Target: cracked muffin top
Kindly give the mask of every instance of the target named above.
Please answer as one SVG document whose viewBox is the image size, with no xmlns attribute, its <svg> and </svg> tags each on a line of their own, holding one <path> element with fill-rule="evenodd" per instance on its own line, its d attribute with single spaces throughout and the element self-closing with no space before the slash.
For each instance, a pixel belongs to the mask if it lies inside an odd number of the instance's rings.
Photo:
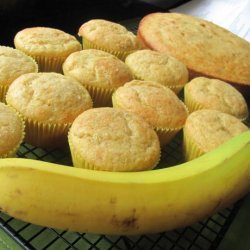
<svg viewBox="0 0 250 250">
<path fill-rule="evenodd" d="M 211 22 L 189 15 L 178 13 L 153 13 L 144 17 L 140 22 L 137 35 L 145 46 L 156 51 L 165 52 L 173 56 L 185 64 L 192 74 L 197 75 L 201 75 L 219 79 L 239 85 L 250 86 L 250 43 L 227 30 Z"/>
<path fill-rule="evenodd" d="M 114 56 L 109 53 L 100 50 L 92 49 L 84 50 L 72 53 L 65 61 L 63 65 L 63 70 L 64 74 L 72 77 L 76 79 L 84 85 L 99 87 L 104 88 L 109 88 L 114 89 L 133 79 L 132 73 L 126 64 Z"/>
<path fill-rule="evenodd" d="M 69 133 L 69 140 L 71 151 L 78 155 L 78 158 L 82 158 L 88 165 L 97 170 L 114 171 L 137 171 L 151 169 L 155 167 L 159 160 L 160 156 L 160 147 L 158 138 L 152 127 L 140 117 L 130 113 L 121 110 L 110 108 L 95 108 L 84 112 L 75 119 Z"/>
<path fill-rule="evenodd" d="M 25 53 L 30 54 L 34 56 L 39 55 L 58 57 L 64 57 L 68 56 L 72 52 L 81 50 L 81 45 L 75 37 L 65 32 L 58 29 L 46 27 L 32 27 L 30 28 L 26 28 L 20 31 L 15 35 L 14 42 L 16 48 L 21 50 Z"/>
<path fill-rule="evenodd" d="M 149 81 L 154 81 L 169 87 L 175 88 L 177 86 L 183 86 L 188 80 L 188 71 L 185 65 L 179 61 L 168 54 L 150 50 L 139 50 L 127 56 L 125 62 L 129 67 L 132 72 L 137 79 Z"/>
<path fill-rule="evenodd" d="M 146 81 L 134 80 L 127 83 L 123 86 L 117 89 L 114 93 L 112 99 L 114 107 L 139 115 L 148 122 L 155 128 L 173 129 L 182 128 L 188 115 L 188 112 L 184 104 L 171 89 L 160 84 L 152 81 Z"/>
<path fill-rule="evenodd" d="M 190 111 L 194 111 L 200 109 L 214 109 L 226 113 L 230 114 L 242 120 L 246 119 L 248 116 L 248 109 L 247 104 L 244 98 L 241 93 L 229 84 L 223 81 L 216 79 L 211 79 L 203 77 L 197 77 L 184 86 L 184 95 L 185 103 Z"/>
<path fill-rule="evenodd" d="M 84 111 L 92 107 L 92 100 L 87 90 L 76 80 L 66 76 L 56 73 L 31 73 L 20 76 L 10 86 L 6 96 L 7 103 L 15 109 L 24 117 L 38 122 L 51 123 L 72 123 L 77 116 Z"/>
<path fill-rule="evenodd" d="M 101 19 L 92 19 L 81 26 L 79 30 L 78 35 L 97 45 L 99 47 L 105 48 L 112 51 L 131 51 L 140 49 L 141 45 L 138 40 L 135 34 L 129 31 L 123 26 L 117 23 Z"/>
<path fill-rule="evenodd" d="M 21 118 L 15 111 L 14 109 L 8 106 L 3 103 L 0 103 L 0 139 L 1 137 L 0 144 L 0 158 L 10 157 L 11 156 L 13 157 L 15 152 L 21 143 L 24 136 L 24 123 Z"/>
<path fill-rule="evenodd" d="M 222 144 L 227 141 L 233 137 L 238 135 L 250 129 L 245 125 L 237 118 L 233 116 L 216 110 L 202 109 L 203 110 L 198 110 L 190 114 L 187 119 L 184 128 L 184 135 L 192 144 L 194 143 L 200 150 L 204 152 L 208 152 Z"/>
<path fill-rule="evenodd" d="M 12 83 L 13 79 L 14 80 L 21 75 L 27 73 L 36 72 L 38 71 L 38 67 L 36 62 L 31 57 L 16 49 L 10 47 L 4 46 L 0 46 L 0 83 L 4 85 L 8 85 Z"/>
</svg>

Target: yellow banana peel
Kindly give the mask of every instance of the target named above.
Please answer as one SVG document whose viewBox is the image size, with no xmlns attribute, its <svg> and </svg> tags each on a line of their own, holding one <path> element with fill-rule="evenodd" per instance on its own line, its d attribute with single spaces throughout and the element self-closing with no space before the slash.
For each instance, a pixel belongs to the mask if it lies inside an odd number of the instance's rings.
<svg viewBox="0 0 250 250">
<path fill-rule="evenodd" d="M 250 190 L 250 130 L 234 138 L 212 151 L 194 160 L 176 166 L 163 169 L 132 173 L 106 172 L 75 168 L 34 160 L 17 158 L 0 160 L 0 210 L 16 218 L 39 225 L 73 231 L 103 234 L 124 235 L 144 234 L 160 232 L 186 226 L 203 219 L 228 206 L 242 197 Z"/>
</svg>

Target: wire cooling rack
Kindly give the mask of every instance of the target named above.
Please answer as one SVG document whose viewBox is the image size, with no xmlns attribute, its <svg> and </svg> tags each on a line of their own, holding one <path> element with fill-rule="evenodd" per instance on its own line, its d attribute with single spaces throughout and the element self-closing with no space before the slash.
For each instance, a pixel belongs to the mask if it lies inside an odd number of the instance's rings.
<svg viewBox="0 0 250 250">
<path fill-rule="evenodd" d="M 36 250 L 40 250 L 47 249 L 51 250 L 58 249 L 74 249 L 113 250 L 118 250 L 131 249 L 142 250 L 153 249 L 192 250 L 203 249 L 201 250 L 217 249 L 221 241 L 225 235 L 236 215 L 241 205 L 241 201 L 230 207 L 210 217 L 205 220 L 188 227 L 167 232 L 163 232 L 158 234 L 134 236 L 121 236 L 99 235 L 84 233 L 70 232 L 43 227 L 24 222 L 11 217 L 3 213 L 0 213 L 0 227 L 20 245 L 23 249 Z M 17 153 L 17 157 L 34 159 L 67 165 L 72 165 L 69 148 L 49 150 L 34 147 L 24 142 Z M 180 132 L 172 141 L 169 145 L 162 149 L 161 161 L 157 167 L 158 168 L 175 165 L 183 162 L 182 153 L 182 133 Z M 128 27 L 135 32 L 139 19 L 134 19 L 121 23 Z M 249 127 L 250 123 L 250 118 L 245 122 Z"/>
<path fill-rule="evenodd" d="M 25 249 L 86 249 L 105 250 L 112 249 L 116 250 L 131 249 L 181 249 L 216 249 L 220 242 L 223 238 L 240 207 L 240 203 L 239 203 L 203 221 L 188 227 L 172 231 L 157 234 L 136 236 L 131 237 L 121 236 L 97 235 L 86 233 L 81 234 L 76 232 L 70 232 L 41 227 L 15 219 L 3 213 L 0 213 L 0 227 L 6 232 Z M 72 164 L 69 154 L 69 148 L 50 150 L 40 149 L 27 144 L 23 143 L 20 149 L 17 153 L 18 157 L 35 159 L 67 165 Z M 175 139 L 166 147 L 162 151 L 162 158 L 158 167 L 178 164 L 182 162 L 182 135 L 180 132 Z"/>
</svg>

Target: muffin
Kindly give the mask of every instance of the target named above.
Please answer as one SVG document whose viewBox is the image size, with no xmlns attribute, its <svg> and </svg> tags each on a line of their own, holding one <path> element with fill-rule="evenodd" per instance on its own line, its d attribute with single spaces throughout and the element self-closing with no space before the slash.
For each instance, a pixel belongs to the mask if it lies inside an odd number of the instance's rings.
<svg viewBox="0 0 250 250">
<path fill-rule="evenodd" d="M 27 28 L 20 31 L 15 35 L 14 42 L 16 48 L 33 57 L 37 62 L 39 66 L 39 71 L 44 72 L 57 72 L 61 73 L 62 71 L 61 67 L 63 63 L 67 56 L 73 52 L 81 50 L 81 45 L 74 36 L 57 29 L 46 27 L 30 27 L 32 28 Z"/>
<path fill-rule="evenodd" d="M 38 67 L 36 62 L 30 57 L 26 55 L 22 52 L 16 49 L 9 47 L 4 46 L 0 46 L 0 101 L 4 102 L 5 100 L 5 96 L 9 86 L 13 81 L 21 75 L 27 73 L 35 73 L 38 71 Z"/>
<path fill-rule="evenodd" d="M 185 65 L 176 59 L 168 55 L 168 54 L 150 50 L 140 50 L 131 54 L 126 58 L 125 62 L 129 67 L 133 74 L 136 79 L 150 81 L 154 81 L 171 88 L 174 92 L 178 94 L 179 92 L 188 81 L 188 71 Z"/>
<path fill-rule="evenodd" d="M 73 162 L 75 167 L 85 168 L 98 170 L 111 171 L 119 171 L 123 172 L 128 171 L 138 171 L 151 169 L 155 167 L 159 161 L 160 155 L 160 147 L 158 138 L 155 132 L 150 126 L 150 125 L 138 116 L 124 111 L 107 107 L 105 108 L 97 108 L 85 111 L 75 119 L 69 132 L 69 143 Z"/>
<path fill-rule="evenodd" d="M 186 119 L 188 115 L 188 111 L 183 103 L 176 95 L 172 90 L 160 84 L 154 82 L 148 81 L 133 80 L 133 81 L 127 83 L 123 86 L 117 89 L 114 93 L 112 97 L 113 106 L 120 109 L 139 115 L 153 127 L 158 135 L 160 141 L 162 147 L 169 142 L 183 127 L 185 123 Z"/>
<path fill-rule="evenodd" d="M 204 76 L 219 79 L 232 84 L 241 90 L 245 90 L 244 94 L 250 94 L 250 43 L 227 30 L 211 22 L 195 17 L 178 13 L 153 13 L 144 17 L 140 22 L 138 29 L 138 38 L 149 48 L 161 52 L 165 52 L 174 57 L 186 65 L 189 70 L 191 77 L 198 76 Z"/>
<path fill-rule="evenodd" d="M 52 73 L 31 73 L 23 75 L 16 79 L 10 86 L 6 96 L 7 103 L 20 113 L 24 119 L 26 124 L 26 136 L 25 141 L 35 146 L 46 147 L 54 147 L 62 145 L 67 141 L 67 136 L 68 130 L 75 118 L 84 111 L 92 107 L 91 97 L 85 88 L 77 81 L 69 77 L 64 76 L 60 74 L 50 72 Z"/>
<path fill-rule="evenodd" d="M 88 49 L 90 48 L 103 50 L 113 54 L 122 60 L 125 60 L 126 56 L 132 52 L 142 48 L 142 47 L 136 36 L 131 32 L 130 32 L 123 26 L 117 23 L 111 22 L 106 20 L 98 19 L 94 19 L 85 23 L 81 26 L 79 30 L 78 35 L 82 37 L 83 44 L 83 48 Z"/>
<path fill-rule="evenodd" d="M 14 109 L 2 103 L 0 103 L 0 158 L 13 157 L 14 157 L 16 152 L 20 145 L 23 139 L 24 135 L 24 123 L 20 116 L 16 113 Z"/>
<path fill-rule="evenodd" d="M 248 109 L 247 104 L 242 94 L 229 84 L 220 80 L 216 79 L 211 79 L 203 77 L 197 77 L 191 81 L 185 86 L 184 91 L 184 99 L 187 106 L 190 112 L 200 109 L 212 109 L 220 111 L 226 113 L 230 114 L 244 121 L 248 116 Z"/>
<path fill-rule="evenodd" d="M 76 79 L 80 82 L 86 87 L 90 94 L 93 100 L 95 107 L 104 106 L 111 106 L 111 96 L 115 89 L 121 86 L 125 83 L 134 79 L 130 70 L 127 65 L 116 57 L 106 52 L 100 50 L 90 49 L 76 52 L 72 53 L 65 61 L 63 65 L 63 70 L 64 74 L 72 77 Z"/>
<path fill-rule="evenodd" d="M 184 153 L 186 160 L 191 160 L 204 154 L 216 148 L 233 137 L 238 135 L 250 129 L 240 121 L 240 120 L 233 116 L 216 110 L 202 109 L 203 110 L 198 110 L 189 115 L 187 119 L 183 130 L 184 142 Z"/>
</svg>

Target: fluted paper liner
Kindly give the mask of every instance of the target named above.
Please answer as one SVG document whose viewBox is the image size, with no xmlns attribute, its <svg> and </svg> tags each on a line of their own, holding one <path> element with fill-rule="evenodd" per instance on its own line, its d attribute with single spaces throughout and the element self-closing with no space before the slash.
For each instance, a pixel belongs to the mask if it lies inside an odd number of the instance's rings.
<svg viewBox="0 0 250 250">
<path fill-rule="evenodd" d="M 165 128 L 160 128 L 156 127 L 154 128 L 159 138 L 159 139 L 161 146 L 162 147 L 168 144 L 176 135 L 179 131 L 183 129 L 184 123 L 182 126 L 174 128 L 167 127 Z M 189 111 L 189 110 L 187 106 L 183 103 L 185 109 L 186 109 L 188 115 Z"/>
<path fill-rule="evenodd" d="M 29 56 L 34 59 L 38 66 L 38 71 L 41 72 L 52 72 L 63 73 L 62 69 L 62 65 L 64 62 L 66 58 L 65 56 L 57 57 L 53 56 L 35 55 L 25 52 L 25 54 Z"/>
<path fill-rule="evenodd" d="M 154 129 L 158 136 L 160 143 L 161 147 L 163 147 L 169 143 L 182 128 L 183 127 L 173 129 L 169 128 L 156 128 L 158 127 L 154 128 Z"/>
<path fill-rule="evenodd" d="M 21 120 L 22 122 L 22 132 L 20 138 L 20 139 L 17 144 L 16 144 L 14 148 L 13 148 L 8 152 L 2 155 L 0 155 L 0 158 L 9 158 L 16 157 L 16 153 L 24 139 L 25 135 L 25 123 L 22 117 L 15 109 L 8 105 L 6 105 L 14 111 Z"/>
<path fill-rule="evenodd" d="M 77 151 L 77 149 L 73 146 L 70 134 L 70 131 L 68 135 L 68 139 L 71 155 L 74 168 L 75 167 L 79 168 L 83 168 L 93 170 L 102 170 L 103 172 L 103 169 L 98 167 L 97 165 L 91 163 L 86 161 Z M 161 151 L 159 157 L 159 158 L 157 162 L 150 168 L 146 169 L 144 171 L 152 169 L 153 169 L 159 164 L 161 156 Z M 132 168 L 128 166 L 128 168 L 126 168 L 126 171 L 134 171 L 133 168 Z M 112 171 L 116 171 L 118 170 L 114 170 Z M 111 171 L 113 170 L 108 170 Z M 143 171 L 143 170 L 139 170 L 142 171 Z"/>
<path fill-rule="evenodd" d="M 155 130 L 159 138 L 161 146 L 162 147 L 169 143 L 182 128 L 183 130 L 184 125 L 184 123 L 182 126 L 174 128 L 160 128 L 156 127 Z M 184 107 L 186 110 L 187 114 L 189 114 L 189 110 L 187 106 L 183 103 Z"/>
<path fill-rule="evenodd" d="M 34 121 L 30 119 L 26 119 L 25 121 L 26 125 L 26 134 L 25 141 L 30 144 L 39 147 L 53 147 L 62 146 L 67 143 L 67 137 L 68 131 L 71 125 L 71 123 L 62 124 L 44 123 L 36 121 Z"/>
<path fill-rule="evenodd" d="M 66 58 L 65 56 L 61 57 L 52 57 L 40 56 L 34 55 L 36 56 L 29 55 L 31 56 L 36 60 L 39 66 L 39 72 L 53 72 L 62 73 L 62 65 L 64 62 Z"/>
<path fill-rule="evenodd" d="M 0 101 L 4 103 L 6 103 L 5 97 L 9 87 L 9 83 L 8 85 L 6 84 L 0 84 Z"/>
<path fill-rule="evenodd" d="M 95 170 L 98 170 L 94 164 L 89 163 L 86 161 L 85 160 L 81 155 L 77 153 L 77 151 L 73 145 L 70 137 L 70 132 L 68 135 L 68 139 L 71 155 L 74 168 L 75 167 L 79 168 L 83 168 Z"/>
<path fill-rule="evenodd" d="M 195 111 L 198 110 L 203 109 L 204 107 L 193 100 L 192 98 L 188 93 L 185 87 L 184 90 L 184 102 L 185 104 L 188 108 L 190 112 L 190 113 Z"/>
<path fill-rule="evenodd" d="M 206 153 L 197 146 L 195 142 L 193 142 L 192 138 L 189 136 L 188 135 L 184 127 L 183 132 L 183 147 L 184 157 L 186 161 L 189 161 L 194 159 Z"/>
<path fill-rule="evenodd" d="M 126 57 L 130 54 L 138 50 L 126 51 L 127 52 L 123 51 L 118 51 L 112 50 L 99 46 L 85 38 L 82 38 L 82 41 L 83 49 L 96 49 L 104 51 L 109 53 L 112 54 L 120 59 L 120 60 L 125 61 Z"/>
<path fill-rule="evenodd" d="M 105 88 L 88 85 L 84 85 L 84 86 L 88 91 L 93 101 L 93 106 L 96 107 L 110 107 L 112 106 L 112 102 L 111 99 L 112 93 L 116 90 L 113 88 Z"/>
</svg>

